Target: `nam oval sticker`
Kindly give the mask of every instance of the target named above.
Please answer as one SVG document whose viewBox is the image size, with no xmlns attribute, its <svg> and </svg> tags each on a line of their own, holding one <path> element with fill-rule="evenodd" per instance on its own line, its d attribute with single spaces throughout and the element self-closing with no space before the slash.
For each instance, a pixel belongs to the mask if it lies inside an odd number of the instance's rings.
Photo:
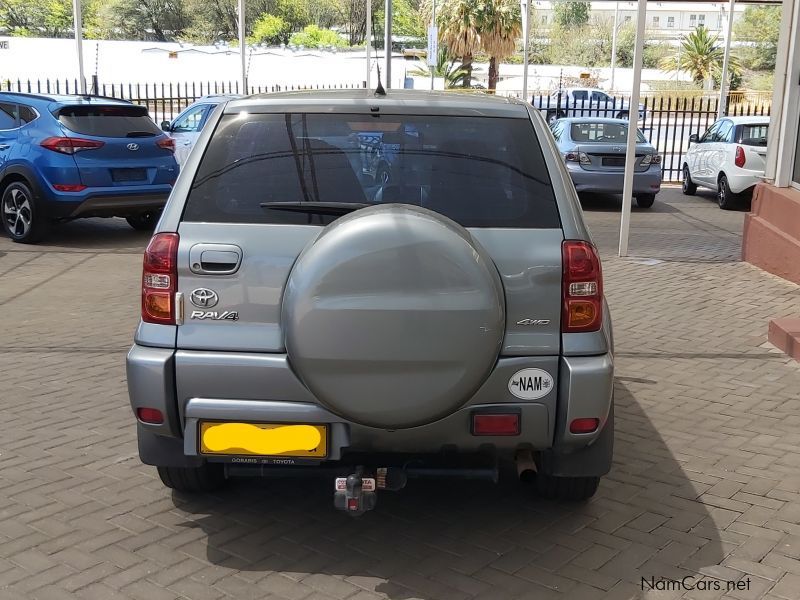
<svg viewBox="0 0 800 600">
<path fill-rule="evenodd" d="M 508 388 L 512 395 L 525 400 L 533 400 L 541 398 L 550 393 L 554 385 L 552 376 L 544 370 L 536 368 L 527 368 L 516 372 L 510 379 L 508 384 Z"/>
</svg>

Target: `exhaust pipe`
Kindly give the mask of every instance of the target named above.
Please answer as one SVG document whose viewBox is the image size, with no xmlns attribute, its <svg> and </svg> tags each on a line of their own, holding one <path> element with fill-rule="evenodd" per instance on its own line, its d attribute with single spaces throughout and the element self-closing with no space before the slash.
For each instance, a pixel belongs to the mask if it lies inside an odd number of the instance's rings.
<svg viewBox="0 0 800 600">
<path fill-rule="evenodd" d="M 517 469 L 517 475 L 521 481 L 531 481 L 535 476 L 537 472 L 537 468 L 531 450 L 521 450 L 516 453 L 514 461 Z"/>
</svg>

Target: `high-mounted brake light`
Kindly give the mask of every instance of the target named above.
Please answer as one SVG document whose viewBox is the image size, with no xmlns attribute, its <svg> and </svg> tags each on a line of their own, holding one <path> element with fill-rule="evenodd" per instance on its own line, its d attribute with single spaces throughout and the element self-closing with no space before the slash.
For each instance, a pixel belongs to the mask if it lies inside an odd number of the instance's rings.
<svg viewBox="0 0 800 600">
<path fill-rule="evenodd" d="M 141 317 L 144 322 L 160 324 L 175 324 L 176 319 L 175 293 L 177 289 L 177 254 L 179 238 L 178 233 L 160 233 L 153 236 L 144 253 L 142 287 L 142 298 Z"/>
<path fill-rule="evenodd" d="M 41 142 L 41 146 L 47 149 L 64 154 L 73 154 L 82 151 L 100 148 L 105 144 L 102 141 L 68 137 L 49 137 Z"/>
<path fill-rule="evenodd" d="M 602 326 L 603 292 L 602 271 L 597 250 L 587 241 L 565 240 L 562 245 L 562 332 L 569 333 L 597 331 Z"/>
<path fill-rule="evenodd" d="M 735 152 L 735 158 L 734 162 L 737 167 L 741 168 L 745 166 L 746 161 L 746 157 L 744 149 L 742 146 L 737 146 Z"/>
<path fill-rule="evenodd" d="M 157 146 L 163 149 L 169 150 L 171 152 L 175 152 L 176 147 L 174 138 L 166 136 L 156 142 Z"/>
</svg>

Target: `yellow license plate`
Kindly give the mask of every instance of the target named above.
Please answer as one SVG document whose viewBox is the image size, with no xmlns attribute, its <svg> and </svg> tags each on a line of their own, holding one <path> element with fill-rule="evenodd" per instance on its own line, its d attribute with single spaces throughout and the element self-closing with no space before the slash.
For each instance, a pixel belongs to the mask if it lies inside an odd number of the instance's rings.
<svg viewBox="0 0 800 600">
<path fill-rule="evenodd" d="M 327 429 L 325 425 L 224 422 L 200 422 L 200 454 L 217 455 L 279 456 L 292 457 L 315 458 L 321 459 L 327 457 Z"/>
</svg>

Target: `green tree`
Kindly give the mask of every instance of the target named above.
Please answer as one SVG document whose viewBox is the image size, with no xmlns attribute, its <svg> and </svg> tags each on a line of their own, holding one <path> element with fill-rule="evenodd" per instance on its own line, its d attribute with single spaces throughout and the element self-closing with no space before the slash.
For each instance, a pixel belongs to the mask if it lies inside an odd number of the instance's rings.
<svg viewBox="0 0 800 600">
<path fill-rule="evenodd" d="M 694 82 L 699 84 L 711 81 L 721 73 L 724 57 L 724 49 L 717 35 L 711 35 L 705 27 L 700 26 L 686 36 L 683 36 L 679 50 L 661 61 L 661 68 L 667 71 L 675 72 L 681 70 L 689 72 Z M 741 67 L 735 56 L 731 55 L 729 62 L 729 69 L 731 73 L 740 73 Z"/>
<path fill-rule="evenodd" d="M 330 46 L 339 47 L 343 47 L 347 46 L 347 42 L 336 32 L 328 29 L 322 29 L 314 25 L 308 25 L 302 31 L 293 34 L 290 39 L 290 43 L 294 45 L 310 48 L 321 48 Z"/>
<path fill-rule="evenodd" d="M 252 36 L 247 40 L 251 43 L 264 43 L 268 45 L 273 45 L 288 44 L 291 31 L 291 26 L 281 17 L 265 13 L 254 23 L 253 27 Z"/>
<path fill-rule="evenodd" d="M 479 33 L 480 5 L 480 0 L 446 0 L 437 7 L 436 18 L 440 40 L 445 46 L 449 55 L 458 57 L 461 61 L 463 71 L 462 82 L 462 87 L 469 87 L 471 81 L 474 55 L 481 50 Z M 425 8 L 428 17 L 432 14 L 429 2 Z"/>
<path fill-rule="evenodd" d="M 590 6 L 590 2 L 565 0 L 566 1 L 558 1 L 553 3 L 554 18 L 554 22 L 556 26 L 563 29 L 567 29 L 587 25 L 589 21 Z"/>
<path fill-rule="evenodd" d="M 516 41 L 522 34 L 522 27 L 520 9 L 520 4 L 518 0 L 492 0 L 483 3 L 479 12 L 478 26 L 481 48 L 490 56 L 489 65 L 489 90 L 495 90 L 499 78 L 498 63 L 513 54 L 516 48 Z"/>
<path fill-rule="evenodd" d="M 748 6 L 738 21 L 734 25 L 734 36 L 736 40 L 755 43 L 755 47 L 745 47 L 740 49 L 744 64 L 749 68 L 756 70 L 766 70 L 771 71 L 775 68 L 782 10 L 781 6 Z"/>
<path fill-rule="evenodd" d="M 114 37 L 120 37 L 124 39 L 152 39 L 158 41 L 167 41 L 181 37 L 191 24 L 187 6 L 184 0 L 113 0 L 103 4 L 100 10 L 101 18 L 104 27 L 114 32 Z"/>
<path fill-rule="evenodd" d="M 423 63 L 411 70 L 409 74 L 422 77 L 430 77 L 432 69 L 434 77 L 440 77 L 444 79 L 446 88 L 454 88 L 460 83 L 464 74 L 461 64 L 457 64 L 457 58 L 453 58 L 449 57 L 445 48 L 440 48 L 437 57 L 437 64 L 432 67 Z"/>
</svg>

